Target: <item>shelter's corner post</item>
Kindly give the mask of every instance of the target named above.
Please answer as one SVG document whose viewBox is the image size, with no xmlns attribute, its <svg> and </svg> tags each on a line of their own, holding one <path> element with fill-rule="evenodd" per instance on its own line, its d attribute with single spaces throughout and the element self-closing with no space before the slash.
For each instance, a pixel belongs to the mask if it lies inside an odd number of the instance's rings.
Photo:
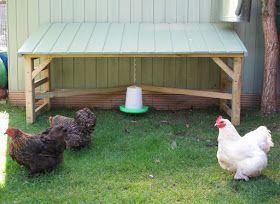
<svg viewBox="0 0 280 204">
<path fill-rule="evenodd" d="M 233 65 L 234 77 L 232 85 L 232 115 L 231 120 L 233 124 L 234 125 L 238 125 L 240 124 L 240 120 L 241 98 L 241 80 L 242 64 L 243 58 L 241 57 L 235 57 L 237 58 L 233 58 Z"/>
<path fill-rule="evenodd" d="M 30 57 L 28 57 L 24 56 L 25 77 L 25 89 L 26 107 L 26 122 L 28 123 L 32 123 L 35 121 L 36 117 L 35 112 L 35 91 L 34 80 L 32 76 L 32 74 L 34 67 L 33 59 Z"/>
</svg>

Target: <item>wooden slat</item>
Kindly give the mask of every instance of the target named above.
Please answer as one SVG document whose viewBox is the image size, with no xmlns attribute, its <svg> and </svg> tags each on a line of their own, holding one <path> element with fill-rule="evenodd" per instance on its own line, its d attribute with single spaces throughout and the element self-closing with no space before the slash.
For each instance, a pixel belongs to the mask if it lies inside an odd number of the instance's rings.
<svg viewBox="0 0 280 204">
<path fill-rule="evenodd" d="M 131 0 L 131 12 L 130 14 L 131 22 L 136 23 L 137 21 L 137 23 L 142 21 L 142 1 L 136 0 Z"/>
<path fill-rule="evenodd" d="M 35 109 L 35 115 L 38 116 L 42 113 L 48 109 L 48 105 L 50 105 L 46 102 L 44 102 L 44 103 L 40 105 L 40 106 Z"/>
<path fill-rule="evenodd" d="M 231 70 L 229 66 L 228 68 L 228 65 L 223 62 L 220 58 L 212 58 L 215 63 L 223 70 L 227 73 L 228 77 L 229 75 L 231 79 L 234 79 L 234 74 L 232 70 L 232 68 Z"/>
<path fill-rule="evenodd" d="M 185 33 L 185 28 L 184 24 L 170 24 L 170 28 L 171 38 L 173 50 L 174 53 L 188 53 L 190 52 L 190 48 L 188 43 L 188 39 Z"/>
<path fill-rule="evenodd" d="M 188 3 L 190 2 L 183 0 L 177 0 L 177 22 L 179 23 L 183 23 L 188 22 Z"/>
<path fill-rule="evenodd" d="M 153 58 L 143 58 L 141 61 L 142 68 L 141 69 L 141 81 L 143 84 L 147 84 L 152 85 L 153 81 Z"/>
<path fill-rule="evenodd" d="M 155 24 L 155 52 L 160 53 L 169 53 L 173 52 L 172 44 L 171 39 L 170 31 L 169 28 L 169 24 Z"/>
<path fill-rule="evenodd" d="M 96 7 L 96 0 L 85 0 L 85 21 L 88 22 L 96 22 L 96 12 L 97 14 Z"/>
<path fill-rule="evenodd" d="M 138 39 L 139 29 L 139 25 L 138 23 L 134 23 L 132 24 L 125 24 L 125 25 L 122 42 L 121 53 L 137 53 L 138 47 Z"/>
<path fill-rule="evenodd" d="M 221 103 L 220 108 L 231 117 L 232 117 L 232 111 L 228 106 L 226 103 Z"/>
<path fill-rule="evenodd" d="M 74 22 L 83 22 L 85 18 L 85 1 L 83 0 L 74 0 L 73 2 L 73 6 L 75 9 L 73 11 L 74 15 L 73 13 L 74 16 L 73 17 Z"/>
<path fill-rule="evenodd" d="M 70 23 L 66 25 L 65 28 L 57 40 L 55 44 L 50 52 L 51 53 L 67 53 L 68 50 L 78 30 L 80 26 L 80 23 Z"/>
<path fill-rule="evenodd" d="M 190 24 L 186 24 L 185 26 L 185 30 L 188 41 L 188 42 L 191 52 L 196 53 L 209 53 L 209 50 L 205 41 L 204 40 L 202 35 L 199 29 L 199 24 L 195 24 L 194 23 Z"/>
<path fill-rule="evenodd" d="M 50 28 L 51 24 L 44 24 L 34 33 L 27 39 L 23 45 L 18 51 L 19 54 L 24 53 L 32 53 L 37 45 L 40 41 Z"/>
<path fill-rule="evenodd" d="M 146 22 L 150 23 L 153 22 L 154 14 L 154 6 L 153 4 L 154 2 L 150 0 L 142 0 L 142 18 L 141 22 Z"/>
<path fill-rule="evenodd" d="M 199 24 L 199 31 L 200 31 L 207 46 L 209 53 L 217 53 L 226 52 L 226 49 L 221 41 L 221 40 L 216 30 L 212 24 L 206 23 L 203 23 Z"/>
<path fill-rule="evenodd" d="M 74 40 L 72 41 L 71 45 L 68 50 L 68 53 L 84 53 L 85 51 L 91 36 L 95 27 L 95 24 L 91 23 L 82 23 L 78 31 L 75 36 Z"/>
<path fill-rule="evenodd" d="M 154 21 L 152 22 L 157 23 L 165 23 L 166 16 L 165 15 L 166 10 L 165 9 L 165 0 L 154 0 Z"/>
<path fill-rule="evenodd" d="M 175 87 L 176 85 L 176 72 L 175 70 L 176 66 L 175 62 L 175 58 L 166 58 L 164 61 L 164 85 L 167 87 Z"/>
<path fill-rule="evenodd" d="M 231 24 L 225 24 L 227 23 L 220 24 L 222 23 L 215 23 L 217 24 L 213 24 L 224 46 L 228 53 L 237 53 L 241 51 L 239 50 L 244 50 L 246 53 L 246 49 L 236 33 L 233 29 Z"/>
<path fill-rule="evenodd" d="M 130 84 L 130 64 L 131 66 L 130 60 L 132 59 L 128 58 L 120 58 L 119 61 L 119 74 L 118 72 L 119 83 L 118 81 L 119 86 L 123 86 L 129 84 Z"/>
<path fill-rule="evenodd" d="M 106 0 L 96 0 L 96 18 L 97 22 L 107 22 L 108 18 L 108 1 Z"/>
<path fill-rule="evenodd" d="M 88 44 L 85 52 L 88 53 L 102 53 L 103 49 L 106 39 L 109 27 L 110 24 L 104 23 L 97 23 L 95 27 L 94 31 Z"/>
<path fill-rule="evenodd" d="M 154 30 L 154 24 L 140 24 L 139 33 L 138 51 L 138 52 L 143 53 L 151 53 L 155 52 L 155 47 Z"/>
<path fill-rule="evenodd" d="M 155 58 L 154 60 L 153 58 L 153 63 L 152 67 L 153 73 L 152 72 L 153 78 L 153 85 L 156 86 L 164 86 L 164 63 L 165 59 L 161 58 Z"/>
<path fill-rule="evenodd" d="M 119 6 L 118 4 L 119 14 L 119 21 L 122 22 L 130 22 L 131 8 L 131 0 L 119 0 Z"/>
<path fill-rule="evenodd" d="M 202 23 L 210 22 L 211 20 L 211 11 L 212 11 L 211 9 L 212 5 L 214 2 L 214 0 L 201 0 L 199 4 L 199 21 Z"/>
<path fill-rule="evenodd" d="M 53 23 L 48 31 L 41 40 L 38 45 L 33 52 L 33 53 L 37 53 L 46 54 L 50 53 L 51 50 L 61 33 L 65 27 L 66 24 L 64 23 Z"/>
<path fill-rule="evenodd" d="M 177 21 L 176 15 L 177 9 L 177 1 L 171 0 L 165 0 L 165 13 L 166 17 L 165 18 L 167 23 L 176 23 Z"/>
<path fill-rule="evenodd" d="M 127 86 L 112 88 L 105 88 L 87 89 L 66 89 L 58 90 L 58 89 L 51 92 L 42 93 L 36 94 L 35 99 L 41 99 L 57 97 L 62 97 L 77 96 L 93 94 L 103 94 L 110 93 L 121 92 L 126 91 L 128 84 Z"/>
<path fill-rule="evenodd" d="M 62 17 L 62 21 L 65 22 L 73 22 L 73 21 L 74 15 L 73 17 L 74 11 L 73 13 L 74 9 L 74 5 L 73 1 L 75 0 L 62 0 L 62 11 L 61 9 Z"/>
<path fill-rule="evenodd" d="M 145 85 L 141 85 L 142 89 L 146 91 L 150 91 L 155 92 L 173 94 L 181 94 L 185 95 L 196 96 L 212 98 L 228 99 L 231 100 L 232 98 L 232 94 L 227 93 L 223 93 L 208 91 L 195 90 L 185 89 L 172 88 L 158 87 Z"/>
<path fill-rule="evenodd" d="M 121 46 L 123 34 L 124 26 L 124 24 L 120 24 L 112 23 L 108 32 L 108 35 L 104 46 L 103 53 L 120 53 Z"/>
<path fill-rule="evenodd" d="M 47 77 L 40 79 L 36 81 L 35 82 L 34 84 L 35 88 L 36 88 L 47 82 L 48 82 L 49 78 Z"/>
<path fill-rule="evenodd" d="M 46 59 L 42 62 L 36 67 L 35 68 L 33 72 L 32 73 L 32 79 L 34 79 L 40 72 L 46 68 L 46 66 L 48 66 L 52 60 L 51 58 L 48 58 Z"/>
<path fill-rule="evenodd" d="M 199 9 L 200 1 L 196 0 L 188 0 L 188 13 L 187 11 L 188 17 L 188 22 L 199 22 L 200 18 L 199 20 L 200 11 Z"/>
</svg>

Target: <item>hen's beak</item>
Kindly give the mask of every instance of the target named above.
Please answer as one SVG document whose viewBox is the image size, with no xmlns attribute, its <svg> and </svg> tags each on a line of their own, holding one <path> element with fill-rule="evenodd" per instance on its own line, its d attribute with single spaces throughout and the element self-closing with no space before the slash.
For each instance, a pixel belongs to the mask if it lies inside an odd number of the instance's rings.
<svg viewBox="0 0 280 204">
<path fill-rule="evenodd" d="M 215 122 L 214 127 L 217 127 L 218 124 L 216 123 Z"/>
</svg>

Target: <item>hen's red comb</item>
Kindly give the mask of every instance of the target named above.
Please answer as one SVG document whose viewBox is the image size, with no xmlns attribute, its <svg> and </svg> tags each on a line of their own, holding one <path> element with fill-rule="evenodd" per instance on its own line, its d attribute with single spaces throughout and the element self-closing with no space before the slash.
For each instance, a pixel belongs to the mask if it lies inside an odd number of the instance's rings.
<svg viewBox="0 0 280 204">
<path fill-rule="evenodd" d="M 216 119 L 216 123 L 217 123 L 222 119 L 224 118 L 222 116 L 218 116 L 217 121 Z"/>
<path fill-rule="evenodd" d="M 13 136 L 13 132 L 11 128 L 7 128 L 6 132 L 4 133 L 7 134 L 9 136 Z"/>
</svg>

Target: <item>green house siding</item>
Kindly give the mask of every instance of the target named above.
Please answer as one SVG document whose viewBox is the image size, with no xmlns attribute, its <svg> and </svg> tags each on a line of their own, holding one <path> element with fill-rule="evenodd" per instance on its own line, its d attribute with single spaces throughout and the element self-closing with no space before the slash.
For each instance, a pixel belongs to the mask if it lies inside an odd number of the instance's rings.
<svg viewBox="0 0 280 204">
<path fill-rule="evenodd" d="M 24 91 L 23 59 L 17 55 L 17 51 L 30 34 L 34 32 L 42 23 L 55 22 L 147 22 L 155 23 L 206 22 L 218 22 L 219 6 L 219 0 L 121 0 L 117 1 L 113 0 L 8 0 L 8 7 L 9 31 L 9 61 L 10 65 L 9 86 L 10 91 Z M 69 58 L 54 60 L 51 65 L 52 73 L 52 84 L 53 88 L 80 88 L 111 87 L 121 85 L 125 85 L 133 82 L 133 68 L 134 60 L 131 58 L 92 58 L 78 59 Z M 165 86 L 187 88 L 219 88 L 219 68 L 209 59 L 175 59 L 167 58 L 163 59 L 149 58 L 136 59 L 136 64 L 137 70 L 136 83 L 141 83 Z M 259 1 L 253 1 L 252 21 L 249 23 L 244 23 L 235 25 L 237 31 L 248 50 L 248 56 L 245 61 L 245 65 L 243 77 L 243 93 L 260 93 L 263 64 L 263 44 L 260 20 L 260 10 L 261 6 Z"/>
</svg>

